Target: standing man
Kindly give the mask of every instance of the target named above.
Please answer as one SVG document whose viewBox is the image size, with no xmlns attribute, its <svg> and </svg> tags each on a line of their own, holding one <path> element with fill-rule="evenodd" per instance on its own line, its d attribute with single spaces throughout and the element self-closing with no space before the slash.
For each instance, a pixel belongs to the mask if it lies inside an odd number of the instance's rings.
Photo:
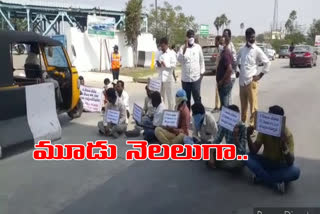
<svg viewBox="0 0 320 214">
<path fill-rule="evenodd" d="M 227 36 L 223 36 L 220 40 L 220 44 L 223 48 L 223 50 L 221 53 L 217 71 L 216 78 L 217 83 L 218 87 L 219 95 L 221 103 L 221 106 L 227 107 L 229 106 L 230 96 L 232 88 L 232 83 L 231 79 L 232 71 L 232 63 L 233 61 L 231 52 L 228 47 L 229 43 L 229 37 Z"/>
<path fill-rule="evenodd" d="M 162 83 L 161 88 L 161 96 L 163 97 L 164 101 L 168 106 L 168 109 L 173 110 L 174 108 L 174 103 L 173 84 L 174 80 L 173 75 L 173 71 L 176 66 L 176 55 L 174 51 L 169 49 L 168 44 L 168 39 L 163 37 L 160 41 L 160 48 L 161 50 L 158 55 L 157 60 L 157 65 L 159 74 L 159 78 L 160 78 Z"/>
<path fill-rule="evenodd" d="M 246 31 L 246 45 L 240 49 L 238 57 L 238 63 L 240 70 L 240 76 L 239 80 L 240 86 L 241 115 L 241 119 L 245 124 L 247 120 L 247 116 L 248 104 L 250 104 L 250 114 L 251 112 L 250 120 L 250 124 L 252 127 L 255 123 L 255 113 L 258 108 L 258 88 L 259 82 L 264 75 L 264 74 L 268 72 L 271 64 L 270 61 L 263 51 L 255 44 L 255 30 L 252 28 L 248 28 Z M 263 62 L 263 69 L 261 73 L 258 72 L 258 66 L 259 62 Z"/>
<path fill-rule="evenodd" d="M 119 53 L 119 49 L 117 45 L 114 46 L 114 51 L 111 56 L 111 69 L 113 76 L 113 80 L 118 80 L 119 78 L 120 69 L 121 65 L 121 57 Z"/>
<path fill-rule="evenodd" d="M 232 73 L 231 78 L 232 86 L 230 95 L 229 100 L 231 106 L 232 102 L 232 90 L 236 79 L 237 61 L 237 55 L 235 47 L 232 41 L 231 42 L 232 38 L 231 30 L 229 29 L 225 29 L 223 33 L 223 37 L 224 36 L 229 38 L 229 43 L 228 48 L 231 52 L 232 56 Z"/>
<path fill-rule="evenodd" d="M 182 66 L 182 72 L 181 76 L 182 84 L 182 88 L 186 91 L 187 97 L 187 105 L 190 110 L 191 103 L 191 92 L 195 103 L 201 103 L 201 92 L 200 94 L 202 76 L 205 72 L 205 67 L 203 54 L 202 49 L 200 45 L 195 43 L 195 34 L 193 30 L 188 30 L 186 39 L 185 43 L 181 48 L 178 55 L 178 60 Z"/>
<path fill-rule="evenodd" d="M 216 70 L 217 71 L 218 66 L 220 58 L 221 51 L 220 50 L 220 41 L 222 37 L 219 35 L 215 37 L 215 46 L 217 50 L 218 55 L 217 53 L 217 55 L 215 59 L 213 55 L 213 60 L 215 60 Z M 219 85 L 216 85 L 215 94 L 215 106 L 212 112 L 212 113 L 219 112 L 221 108 L 221 104 L 219 95 L 218 86 Z"/>
</svg>

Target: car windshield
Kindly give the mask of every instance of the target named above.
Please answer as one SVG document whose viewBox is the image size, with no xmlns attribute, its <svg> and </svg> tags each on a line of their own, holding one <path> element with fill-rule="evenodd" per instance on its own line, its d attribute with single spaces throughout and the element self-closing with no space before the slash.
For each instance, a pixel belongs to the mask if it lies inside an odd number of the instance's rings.
<svg viewBox="0 0 320 214">
<path fill-rule="evenodd" d="M 68 63 L 67 62 L 66 57 L 63 50 L 61 46 L 56 46 L 52 47 L 45 47 L 45 53 L 48 63 L 49 66 L 60 67 L 68 67 Z"/>
<path fill-rule="evenodd" d="M 203 53 L 206 54 L 210 54 L 217 53 L 218 52 L 216 47 L 203 47 Z"/>
<path fill-rule="evenodd" d="M 296 46 L 294 50 L 294 52 L 301 52 L 306 51 L 310 51 L 310 47 L 308 46 Z"/>
<path fill-rule="evenodd" d="M 288 50 L 290 48 L 287 46 L 282 46 L 281 45 L 280 50 Z"/>
</svg>

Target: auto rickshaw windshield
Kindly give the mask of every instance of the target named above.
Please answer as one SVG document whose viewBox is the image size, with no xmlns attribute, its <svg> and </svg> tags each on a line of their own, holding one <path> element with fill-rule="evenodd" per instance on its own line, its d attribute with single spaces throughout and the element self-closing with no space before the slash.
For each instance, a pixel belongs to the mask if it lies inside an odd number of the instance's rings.
<svg viewBox="0 0 320 214">
<path fill-rule="evenodd" d="M 48 46 L 44 48 L 45 53 L 48 63 L 49 66 L 57 67 L 61 67 L 66 68 L 68 67 L 68 63 L 63 49 L 61 46 Z"/>
</svg>

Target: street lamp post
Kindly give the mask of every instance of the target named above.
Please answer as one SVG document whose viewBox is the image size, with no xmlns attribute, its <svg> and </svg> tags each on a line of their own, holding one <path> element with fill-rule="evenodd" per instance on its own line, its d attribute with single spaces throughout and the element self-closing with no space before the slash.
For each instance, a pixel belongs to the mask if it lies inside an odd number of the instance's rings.
<svg viewBox="0 0 320 214">
<path fill-rule="evenodd" d="M 155 0 L 155 4 L 156 16 L 156 32 L 158 29 L 158 11 L 157 0 Z"/>
</svg>

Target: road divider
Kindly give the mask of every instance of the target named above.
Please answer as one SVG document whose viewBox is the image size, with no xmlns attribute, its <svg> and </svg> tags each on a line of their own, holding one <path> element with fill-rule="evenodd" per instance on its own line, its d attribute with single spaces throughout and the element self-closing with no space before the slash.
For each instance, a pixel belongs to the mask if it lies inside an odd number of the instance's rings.
<svg viewBox="0 0 320 214">
<path fill-rule="evenodd" d="M 53 83 L 43 83 L 45 84 L 40 84 L 17 88 L 12 88 L 0 90 L 0 99 L 1 97 L 0 107 L 0 159 L 7 148 L 15 146 L 19 149 L 19 145 L 34 144 L 43 139 L 54 140 L 61 138 L 61 128 L 56 109 L 55 94 Z"/>
</svg>

